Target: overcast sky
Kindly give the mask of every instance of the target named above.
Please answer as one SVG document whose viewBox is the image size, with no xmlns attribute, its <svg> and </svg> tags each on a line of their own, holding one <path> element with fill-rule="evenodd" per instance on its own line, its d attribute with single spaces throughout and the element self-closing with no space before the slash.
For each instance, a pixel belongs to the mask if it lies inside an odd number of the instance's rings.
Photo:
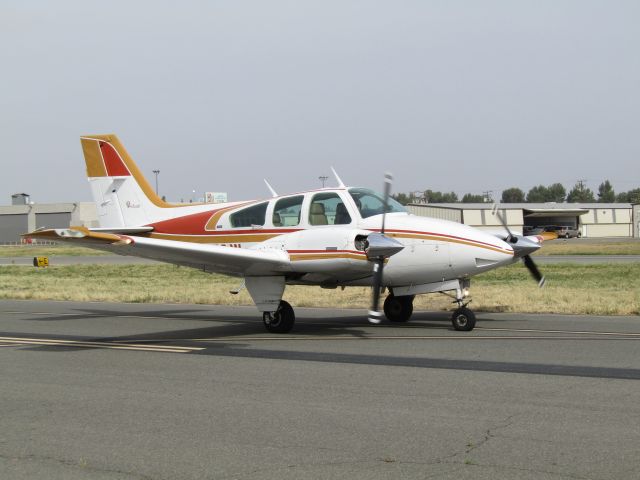
<svg viewBox="0 0 640 480">
<path fill-rule="evenodd" d="M 194 191 L 227 191 L 232 200 L 269 197 L 262 180 L 266 177 L 280 194 L 317 187 L 333 164 L 347 184 L 381 188 L 384 170 L 395 174 L 394 191 L 435 190 L 478 193 L 516 186 L 523 188 L 560 181 L 568 188 L 581 178 L 593 189 L 607 177 L 619 192 L 640 186 L 640 1 L 627 1 L 346 1 L 108 1 L 54 1 L 2 0 L 0 12 L 0 204 L 9 204 L 11 193 L 28 192 L 36 202 L 90 200 L 78 136 L 93 133 L 116 133 L 152 182 L 152 169 L 160 169 L 160 192 L 170 200 L 188 199 Z"/>
</svg>

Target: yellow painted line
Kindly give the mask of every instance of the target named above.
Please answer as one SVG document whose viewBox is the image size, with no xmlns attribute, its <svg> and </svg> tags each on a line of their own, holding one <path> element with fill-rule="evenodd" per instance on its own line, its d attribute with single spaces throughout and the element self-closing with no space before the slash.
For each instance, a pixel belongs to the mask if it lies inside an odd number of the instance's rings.
<svg viewBox="0 0 640 480">
<path fill-rule="evenodd" d="M 157 351 L 176 353 L 187 353 L 193 351 L 203 350 L 203 347 L 187 347 L 168 345 L 131 344 L 127 343 L 103 342 L 81 341 L 72 340 L 54 339 L 31 338 L 13 337 L 0 337 L 0 342 L 16 344 L 43 345 L 84 347 L 134 350 Z"/>
<path fill-rule="evenodd" d="M 55 342 L 18 341 L 13 341 L 15 347 L 20 345 L 27 346 L 57 346 L 79 348 L 88 348 L 111 349 L 143 351 L 149 351 L 167 353 L 190 353 L 190 350 L 176 349 L 165 349 L 145 348 L 137 347 L 115 346 L 106 346 L 102 345 L 78 343 L 70 344 Z"/>
</svg>

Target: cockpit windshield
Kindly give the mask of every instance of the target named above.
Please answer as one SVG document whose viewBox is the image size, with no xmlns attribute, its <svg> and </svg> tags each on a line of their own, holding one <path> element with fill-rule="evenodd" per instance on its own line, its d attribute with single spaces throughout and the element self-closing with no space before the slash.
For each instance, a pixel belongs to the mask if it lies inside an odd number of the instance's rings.
<svg viewBox="0 0 640 480">
<path fill-rule="evenodd" d="M 356 205 L 363 219 L 366 218 L 383 213 L 384 205 L 384 196 L 372 190 L 363 188 L 352 188 L 348 190 Z M 401 212 L 406 213 L 406 209 L 398 202 L 392 198 L 388 198 L 387 213 Z"/>
</svg>

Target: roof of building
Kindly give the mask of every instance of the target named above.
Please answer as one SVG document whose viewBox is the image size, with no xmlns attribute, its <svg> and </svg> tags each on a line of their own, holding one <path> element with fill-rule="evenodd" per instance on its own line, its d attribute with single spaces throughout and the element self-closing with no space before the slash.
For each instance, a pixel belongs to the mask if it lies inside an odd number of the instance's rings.
<svg viewBox="0 0 640 480">
<path fill-rule="evenodd" d="M 561 211 L 573 210 L 578 211 L 592 209 L 631 208 L 631 203 L 564 203 L 548 202 L 546 203 L 496 203 L 497 208 L 502 209 L 519 209 L 533 211 L 546 211 L 563 210 Z M 410 203 L 408 206 L 447 208 L 451 209 L 466 210 L 488 210 L 492 209 L 494 204 L 490 203 Z"/>
</svg>

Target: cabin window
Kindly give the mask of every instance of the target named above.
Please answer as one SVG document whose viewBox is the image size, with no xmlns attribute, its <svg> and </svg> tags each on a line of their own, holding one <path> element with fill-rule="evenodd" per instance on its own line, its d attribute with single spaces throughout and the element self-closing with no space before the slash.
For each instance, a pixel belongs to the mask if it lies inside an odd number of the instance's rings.
<svg viewBox="0 0 640 480">
<path fill-rule="evenodd" d="M 382 214 L 384 210 L 384 199 L 383 195 L 368 189 L 360 188 L 353 188 L 348 190 L 353 199 L 363 219 L 372 216 Z M 406 209 L 398 202 L 389 196 L 386 213 L 402 212 L 406 213 Z"/>
<path fill-rule="evenodd" d="M 335 192 L 322 192 L 314 195 L 311 202 L 309 213 L 309 225 L 338 225 L 351 223 L 351 218 L 341 198 Z"/>
<path fill-rule="evenodd" d="M 230 222 L 232 227 L 242 227 L 263 226 L 265 222 L 266 212 L 268 203 L 264 202 L 256 205 L 251 206 L 231 214 L 230 217 Z"/>
<path fill-rule="evenodd" d="M 303 195 L 280 199 L 275 204 L 273 212 L 272 221 L 274 227 L 286 227 L 297 226 L 300 222 L 300 215 L 302 204 L 304 199 Z"/>
</svg>

